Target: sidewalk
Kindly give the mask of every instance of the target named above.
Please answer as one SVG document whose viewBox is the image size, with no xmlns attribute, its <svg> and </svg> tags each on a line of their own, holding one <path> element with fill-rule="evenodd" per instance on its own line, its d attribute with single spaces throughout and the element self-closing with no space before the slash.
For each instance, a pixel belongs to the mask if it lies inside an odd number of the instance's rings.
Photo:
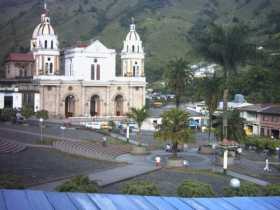
<svg viewBox="0 0 280 210">
<path fill-rule="evenodd" d="M 139 156 L 123 155 L 117 160 L 126 161 L 129 163 L 128 165 L 111 169 L 99 172 L 88 174 L 89 179 L 98 183 L 98 185 L 102 187 L 111 184 L 129 179 L 148 173 L 155 171 L 160 169 L 160 167 L 157 167 L 153 165 L 154 164 L 147 162 L 142 161 L 145 160 L 146 156 Z M 29 188 L 33 190 L 54 191 L 57 186 L 68 180 L 67 178 L 66 180 L 62 180 L 48 183 L 31 187 Z"/>
<path fill-rule="evenodd" d="M 270 183 L 266 181 L 249 176 L 235 172 L 231 170 L 227 170 L 226 173 L 226 175 L 232 176 L 232 177 L 240 179 L 246 181 L 251 182 L 258 185 L 263 186 L 269 185 Z M 217 172 L 223 173 L 223 168 L 219 167 L 217 167 L 213 170 Z"/>
</svg>

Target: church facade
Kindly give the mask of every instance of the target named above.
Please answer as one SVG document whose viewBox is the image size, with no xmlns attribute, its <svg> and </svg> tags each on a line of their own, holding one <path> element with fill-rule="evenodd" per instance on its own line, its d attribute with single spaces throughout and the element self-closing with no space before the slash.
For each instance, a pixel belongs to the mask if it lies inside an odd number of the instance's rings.
<svg viewBox="0 0 280 210">
<path fill-rule="evenodd" d="M 34 111 L 47 110 L 51 116 L 55 117 L 108 116 L 121 116 L 126 115 L 132 107 L 139 108 L 145 105 L 145 94 L 146 80 L 144 74 L 144 60 L 145 56 L 144 51 L 140 37 L 136 30 L 134 22 L 131 23 L 129 31 L 123 43 L 123 48 L 120 54 L 121 60 L 121 75 L 116 75 L 116 62 L 117 54 L 116 50 L 107 48 L 99 40 L 91 41 L 88 45 L 82 44 L 60 51 L 58 38 L 55 33 L 50 20 L 47 9 L 45 8 L 40 23 L 34 30 L 30 43 L 30 53 L 11 53 L 7 58 L 5 66 L 5 72 L 6 78 L 0 81 L 0 109 L 5 107 L 16 108 L 21 108 L 25 105 L 34 106 Z"/>
</svg>

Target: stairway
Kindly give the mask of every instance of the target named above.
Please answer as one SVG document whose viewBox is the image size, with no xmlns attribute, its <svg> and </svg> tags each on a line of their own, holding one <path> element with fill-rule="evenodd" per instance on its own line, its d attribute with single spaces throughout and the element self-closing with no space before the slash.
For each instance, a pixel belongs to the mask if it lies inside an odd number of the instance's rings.
<svg viewBox="0 0 280 210">
<path fill-rule="evenodd" d="M 27 148 L 26 145 L 15 142 L 8 140 L 0 139 L 0 154 L 11 153 L 17 153 L 22 151 L 26 149 Z"/>
<path fill-rule="evenodd" d="M 81 156 L 95 159 L 108 160 L 110 161 L 115 160 L 116 157 L 120 155 L 128 153 L 130 150 L 130 146 L 128 145 L 113 145 L 109 144 L 104 147 L 100 142 L 96 142 L 76 141 L 70 141 L 64 140 L 66 141 L 57 141 L 53 143 L 53 148 L 54 148 L 60 151 L 72 154 Z"/>
</svg>

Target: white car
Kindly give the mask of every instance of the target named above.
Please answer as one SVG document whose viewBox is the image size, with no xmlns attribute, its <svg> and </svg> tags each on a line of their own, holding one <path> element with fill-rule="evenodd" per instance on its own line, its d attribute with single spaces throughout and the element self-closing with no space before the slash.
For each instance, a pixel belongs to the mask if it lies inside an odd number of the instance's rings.
<svg viewBox="0 0 280 210">
<path fill-rule="evenodd" d="M 85 125 L 86 128 L 97 129 L 99 130 L 100 128 L 101 130 L 102 124 L 101 122 L 86 122 Z"/>
</svg>

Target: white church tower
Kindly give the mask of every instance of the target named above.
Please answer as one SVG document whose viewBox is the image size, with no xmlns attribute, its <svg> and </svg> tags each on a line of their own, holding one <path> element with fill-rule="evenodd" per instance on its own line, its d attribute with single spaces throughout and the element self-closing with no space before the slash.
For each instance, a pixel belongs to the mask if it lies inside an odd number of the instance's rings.
<svg viewBox="0 0 280 210">
<path fill-rule="evenodd" d="M 134 21 L 132 17 L 132 22 L 130 26 L 130 30 L 126 37 L 123 44 L 123 48 L 121 54 L 122 72 L 122 76 L 127 77 L 144 77 L 144 60 L 145 56 L 144 49 L 142 45 L 142 42 L 139 35 L 136 31 L 136 27 Z"/>
<path fill-rule="evenodd" d="M 59 58 L 60 52 L 58 39 L 54 32 L 54 30 L 50 23 L 50 19 L 47 8 L 46 3 L 44 3 L 44 8 L 43 12 L 41 16 L 41 21 L 39 25 L 34 30 L 30 44 L 30 49 L 33 54 L 35 62 L 35 67 L 33 75 L 35 76 L 42 75 L 55 75 L 59 74 Z"/>
</svg>

